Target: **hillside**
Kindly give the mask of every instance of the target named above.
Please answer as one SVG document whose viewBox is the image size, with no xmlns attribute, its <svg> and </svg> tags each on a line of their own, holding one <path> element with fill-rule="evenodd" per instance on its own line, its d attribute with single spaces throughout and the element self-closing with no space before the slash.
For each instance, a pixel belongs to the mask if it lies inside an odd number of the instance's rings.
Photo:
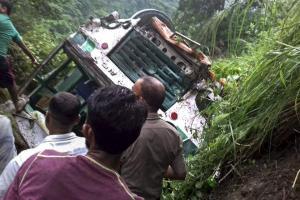
<svg viewBox="0 0 300 200">
<path fill-rule="evenodd" d="M 171 17 L 177 9 L 178 4 L 178 0 L 169 0 L 165 1 L 159 0 L 113 0 L 109 1 L 99 0 L 89 0 L 85 1 L 75 0 L 55 0 L 51 1 L 43 0 L 24 0 L 22 1 L 15 1 L 14 5 L 15 7 L 13 18 L 20 32 L 23 33 L 30 30 L 29 27 L 40 24 L 44 24 L 44 26 L 52 26 L 51 32 L 64 33 L 74 26 L 77 26 L 84 22 L 89 16 L 102 16 L 110 13 L 115 10 L 119 12 L 123 18 L 129 17 L 136 12 L 142 9 L 153 8 L 163 11 Z"/>
<path fill-rule="evenodd" d="M 101 17 L 106 15 L 115 10 L 119 12 L 122 18 L 126 18 L 129 17 L 136 12 L 142 9 L 153 8 L 160 10 L 166 13 L 171 17 L 175 11 L 178 5 L 178 0 L 128 0 L 113 0 L 109 1 L 101 0 L 89 0 L 85 1 L 75 0 L 24 0 L 20 1 L 14 0 L 14 6 L 13 13 L 11 17 L 16 27 L 23 37 L 25 41 L 41 62 L 55 46 L 71 33 L 73 32 L 91 16 Z M 18 82 L 20 85 L 32 70 L 32 66 L 18 48 L 13 47 L 10 52 L 14 57 L 18 78 Z"/>
<path fill-rule="evenodd" d="M 213 199 L 228 199 L 249 200 L 264 199 L 268 200 L 277 199 L 299 199 L 300 191 L 296 183 L 300 180 L 296 173 L 300 173 L 299 144 L 299 109 L 300 41 L 300 2 L 296 0 L 278 0 L 274 1 L 260 0 L 238 0 L 232 5 L 228 7 L 223 4 L 215 4 L 222 7 L 216 7 L 213 2 L 228 2 L 226 1 L 212 0 L 207 6 L 211 5 L 211 8 L 203 6 L 204 0 L 180 0 L 179 9 L 176 15 L 177 26 L 181 29 L 185 30 L 197 40 L 209 47 L 209 52 L 214 57 L 212 67 L 218 79 L 225 78 L 227 82 L 222 100 L 213 102 L 210 107 L 200 113 L 207 121 L 201 136 L 203 142 L 197 154 L 188 158 L 189 175 L 183 183 L 173 182 L 167 182 L 164 195 L 164 199 Z M 210 9 L 213 13 L 205 12 Z"/>
<path fill-rule="evenodd" d="M 214 58 L 212 68 L 216 74 L 216 78 L 226 80 L 226 86 L 221 100 L 212 102 L 210 107 L 198 113 L 206 118 L 207 122 L 199 139 L 203 141 L 197 154 L 187 157 L 188 175 L 184 182 L 168 181 L 164 182 L 164 186 L 162 199 L 201 199 L 237 199 L 241 200 L 268 199 L 299 199 L 300 191 L 291 188 L 300 165 L 299 146 L 300 73 L 300 0 L 194 0 L 127 0 L 112 1 L 96 0 L 83 1 L 75 0 L 26 0 L 16 1 L 15 13 L 12 18 L 29 46 L 33 50 L 40 60 L 43 60 L 54 47 L 81 24 L 91 15 L 98 16 L 107 14 L 114 10 L 118 10 L 122 16 L 126 17 L 143 8 L 156 8 L 174 16 L 174 22 L 179 30 L 207 47 L 207 54 Z M 11 54 L 15 57 L 18 82 L 22 83 L 32 70 L 32 66 L 17 49 L 12 48 Z"/>
<path fill-rule="evenodd" d="M 129 17 L 134 13 L 139 10 L 143 9 L 152 8 L 160 10 L 166 13 L 167 15 L 172 16 L 176 10 L 178 6 L 178 1 L 180 0 L 164 0 L 166 1 L 160 0 L 121 0 L 101 1 L 103 2 L 99 1 L 92 0 L 92 2 L 100 2 L 97 4 L 101 4 L 109 12 L 115 10 L 119 11 L 121 15 L 125 17 Z M 96 13 L 98 9 L 96 8 Z"/>
</svg>

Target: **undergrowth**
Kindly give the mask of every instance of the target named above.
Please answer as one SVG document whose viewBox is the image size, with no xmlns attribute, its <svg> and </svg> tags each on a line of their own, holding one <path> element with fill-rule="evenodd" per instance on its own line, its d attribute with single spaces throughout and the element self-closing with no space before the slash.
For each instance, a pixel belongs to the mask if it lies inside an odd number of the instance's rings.
<svg viewBox="0 0 300 200">
<path fill-rule="evenodd" d="M 214 63 L 214 69 L 219 77 L 226 77 L 228 82 L 226 91 L 226 95 L 222 101 L 216 102 L 206 109 L 201 114 L 207 117 L 207 123 L 202 135 L 203 142 L 197 154 L 187 159 L 189 172 L 186 181 L 182 183 L 178 182 L 165 182 L 165 186 L 163 195 L 164 199 L 206 199 L 208 193 L 218 185 L 218 181 L 225 177 L 227 172 L 244 162 L 260 150 L 265 145 L 270 146 L 275 133 L 274 131 L 277 127 L 279 118 L 285 110 L 288 105 L 292 105 L 297 114 L 299 106 L 300 64 L 300 2 L 296 1 L 289 1 L 289 15 L 284 18 L 279 18 L 276 26 L 258 33 L 256 40 L 245 44 L 244 51 L 239 57 L 234 54 L 227 58 L 218 60 Z M 286 122 L 280 126 L 289 126 Z"/>
</svg>

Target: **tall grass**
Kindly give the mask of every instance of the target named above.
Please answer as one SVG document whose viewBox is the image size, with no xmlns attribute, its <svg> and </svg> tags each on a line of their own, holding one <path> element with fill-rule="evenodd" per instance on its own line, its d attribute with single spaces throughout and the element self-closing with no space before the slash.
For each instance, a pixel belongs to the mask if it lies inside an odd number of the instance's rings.
<svg viewBox="0 0 300 200">
<path fill-rule="evenodd" d="M 216 103 L 205 111 L 209 118 L 209 122 L 203 133 L 203 144 L 199 150 L 198 154 L 189 160 L 189 175 L 186 181 L 182 184 L 176 185 L 171 196 L 175 199 L 204 199 L 203 194 L 212 188 L 216 186 L 215 172 L 221 168 L 226 170 L 238 165 L 256 153 L 264 146 L 270 146 L 278 133 L 280 137 L 280 132 L 275 132 L 275 130 L 285 130 L 281 128 L 290 125 L 289 120 L 285 120 L 282 124 L 280 120 L 288 108 L 298 114 L 292 116 L 295 120 L 299 120 L 298 112 L 300 97 L 300 12 L 300 2 L 296 1 L 290 1 L 289 15 L 281 20 L 279 26 L 261 34 L 259 42 L 248 49 L 249 53 L 243 56 L 231 58 L 225 61 L 217 61 L 216 69 L 230 76 L 230 72 L 226 72 L 225 68 L 233 67 L 242 69 L 234 73 L 241 75 L 240 80 L 232 80 L 236 85 L 235 89 L 230 91 L 226 98 L 221 102 Z"/>
<path fill-rule="evenodd" d="M 281 18 L 285 8 L 285 1 L 281 0 L 262 0 L 264 1 L 250 0 L 246 1 L 240 0 L 227 9 L 218 12 L 203 24 L 202 24 L 200 28 L 196 29 L 192 32 L 192 36 L 200 42 L 207 45 L 211 50 L 211 55 L 214 55 L 214 51 L 215 47 L 220 46 L 220 41 L 222 41 L 227 49 L 228 55 L 241 55 L 244 49 L 246 42 L 253 42 L 257 38 L 257 34 L 262 31 L 270 30 L 270 28 L 276 26 L 279 18 Z"/>
</svg>

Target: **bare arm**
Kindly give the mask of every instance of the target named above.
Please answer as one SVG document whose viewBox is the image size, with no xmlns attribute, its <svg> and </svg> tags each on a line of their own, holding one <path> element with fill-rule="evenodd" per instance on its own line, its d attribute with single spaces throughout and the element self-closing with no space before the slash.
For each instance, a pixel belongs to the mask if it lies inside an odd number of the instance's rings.
<svg viewBox="0 0 300 200">
<path fill-rule="evenodd" d="M 23 41 L 21 40 L 17 41 L 16 43 L 22 50 L 31 60 L 33 64 L 38 64 L 38 62 L 32 53 L 27 47 Z"/>
<path fill-rule="evenodd" d="M 184 180 L 187 174 L 186 167 L 182 152 L 180 152 L 178 156 L 177 156 L 173 162 L 168 168 L 165 174 L 165 178 L 167 178 L 173 180 Z"/>
</svg>

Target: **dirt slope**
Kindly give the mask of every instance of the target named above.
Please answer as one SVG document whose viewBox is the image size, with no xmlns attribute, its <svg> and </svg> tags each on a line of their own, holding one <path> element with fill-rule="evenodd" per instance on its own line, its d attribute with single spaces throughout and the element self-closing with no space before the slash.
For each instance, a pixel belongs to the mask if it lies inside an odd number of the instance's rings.
<svg viewBox="0 0 300 200">
<path fill-rule="evenodd" d="M 292 190 L 293 182 L 300 167 L 300 139 L 299 137 L 284 149 L 278 150 L 255 161 L 250 161 L 251 163 L 240 167 L 232 177 L 226 180 L 211 194 L 209 199 L 216 200 L 288 200 L 300 200 L 300 188 L 296 191 Z"/>
</svg>

